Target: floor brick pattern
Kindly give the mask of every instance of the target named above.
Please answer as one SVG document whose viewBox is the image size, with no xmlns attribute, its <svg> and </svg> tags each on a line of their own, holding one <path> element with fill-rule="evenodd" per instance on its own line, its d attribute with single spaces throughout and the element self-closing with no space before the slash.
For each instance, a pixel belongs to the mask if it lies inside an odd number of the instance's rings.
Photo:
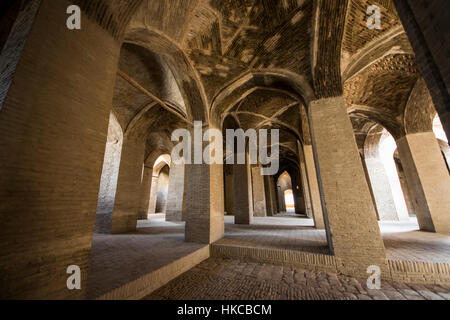
<svg viewBox="0 0 450 320">
<path fill-rule="evenodd" d="M 324 298 L 335 299 L 372 297 L 366 293 L 349 289 L 352 285 L 358 288 L 354 278 L 339 278 L 342 283 L 331 291 L 327 291 L 330 285 L 324 285 L 328 281 L 336 281 L 335 276 L 322 273 L 315 274 L 297 269 L 276 267 L 265 264 L 235 262 L 217 259 L 212 260 L 195 268 L 197 276 L 190 271 L 181 277 L 183 287 L 171 287 L 170 292 L 158 293 L 163 298 L 177 299 L 179 295 L 194 299 L 199 299 L 208 294 L 221 299 L 229 293 L 229 298 L 250 297 L 257 299 L 271 297 L 266 291 L 273 292 L 273 299 L 307 299 Z M 140 277 L 199 249 L 201 245 L 184 242 L 184 223 L 164 222 L 164 215 L 152 215 L 151 220 L 139 221 L 137 232 L 119 235 L 94 235 L 88 281 L 88 297 L 94 298 Z M 226 235 L 218 243 L 233 246 L 240 246 L 256 248 L 284 249 L 312 253 L 329 254 L 324 230 L 317 230 L 312 227 L 312 220 L 285 215 L 278 217 L 256 218 L 252 226 L 234 225 L 232 216 L 225 216 Z M 381 222 L 380 226 L 389 260 L 397 260 L 450 263 L 450 237 L 438 234 L 417 231 L 418 227 L 415 221 L 401 223 L 395 222 Z M 421 287 L 405 285 L 403 295 L 408 298 L 426 298 L 418 293 Z M 430 293 L 424 288 L 424 295 L 429 296 L 442 290 L 438 288 Z M 389 290 L 383 295 L 398 295 L 397 290 Z M 241 281 L 234 277 L 234 273 L 242 275 Z M 324 286 L 307 285 L 322 282 Z M 342 287 L 349 287 L 347 292 L 343 291 Z M 376 296 L 380 292 L 371 294 Z"/>
<path fill-rule="evenodd" d="M 361 279 L 318 272 L 319 273 L 310 272 L 295 268 L 247 262 L 230 259 L 210 258 L 157 290 L 143 299 L 150 300 L 174 300 L 178 299 L 189 300 L 289 300 L 450 300 L 450 286 L 436 285 L 414 285 L 383 281 L 381 290 L 368 290 L 366 286 L 366 279 Z"/>
<path fill-rule="evenodd" d="M 263 248 L 295 250 L 312 253 L 329 254 L 325 231 L 313 228 L 313 220 L 289 216 L 282 216 L 262 218 L 254 218 L 253 225 L 234 225 L 232 216 L 225 216 L 225 238 L 216 243 L 233 246 L 243 246 Z M 414 219 L 408 222 L 379 222 L 380 228 L 385 246 L 388 259 L 427 262 L 450 263 L 450 236 L 435 233 L 418 231 L 419 227 Z"/>
</svg>

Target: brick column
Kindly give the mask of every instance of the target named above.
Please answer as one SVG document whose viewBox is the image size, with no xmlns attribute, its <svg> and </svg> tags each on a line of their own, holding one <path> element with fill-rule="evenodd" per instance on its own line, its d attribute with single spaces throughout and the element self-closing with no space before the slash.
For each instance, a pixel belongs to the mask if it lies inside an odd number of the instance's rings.
<svg viewBox="0 0 450 320">
<path fill-rule="evenodd" d="M 179 165 L 173 163 L 171 169 L 170 168 L 169 181 L 166 211 L 166 221 L 184 221 L 183 212 L 183 204 L 184 182 L 184 178 L 185 168 L 184 164 L 177 164 Z"/>
<path fill-rule="evenodd" d="M 276 201 L 275 196 L 276 198 L 275 192 L 275 188 L 273 180 L 273 176 L 264 176 L 264 180 L 266 203 L 267 216 L 273 216 L 277 214 Z"/>
<path fill-rule="evenodd" d="M 291 177 L 293 196 L 294 197 L 295 211 L 296 214 L 306 214 L 305 198 L 301 188 L 300 173 L 296 170 L 294 170 L 292 175 Z"/>
<path fill-rule="evenodd" d="M 120 126 L 114 116 L 111 113 L 108 131 L 108 136 L 103 164 L 101 181 L 100 186 L 96 213 L 95 226 L 95 233 L 111 234 L 111 225 L 115 199 L 117 183 L 122 146 L 123 136 Z"/>
<path fill-rule="evenodd" d="M 141 202 L 141 194 L 143 175 L 143 166 L 145 154 L 145 140 L 131 134 L 124 137 L 116 194 L 111 231 L 113 233 L 123 233 L 136 230 L 136 226 Z"/>
<path fill-rule="evenodd" d="M 185 164 L 185 187 L 183 208 L 186 213 L 186 218 L 185 238 L 187 242 L 195 242 L 209 244 L 214 242 L 222 238 L 224 234 L 224 208 L 223 185 L 223 166 L 215 164 L 211 165 L 201 164 L 203 165 Z"/>
<path fill-rule="evenodd" d="M 272 216 L 276 213 L 273 205 L 274 201 L 273 196 L 273 190 L 270 189 L 275 187 L 273 185 L 273 180 L 272 176 L 264 176 L 264 190 L 266 197 L 266 204 L 267 216 L 271 217 Z"/>
<path fill-rule="evenodd" d="M 153 168 L 145 166 L 144 169 L 141 187 L 140 204 L 140 206 L 138 214 L 138 218 L 142 220 L 144 220 L 148 219 L 149 206 L 151 189 Z"/>
<path fill-rule="evenodd" d="M 376 218 L 375 211 L 361 162 L 351 123 L 346 111 L 346 105 L 343 97 L 337 97 L 318 100 L 311 102 L 309 109 L 309 117 L 317 166 L 320 187 L 326 204 L 326 218 L 327 236 L 336 258 L 338 269 L 341 273 L 366 277 L 366 270 L 371 265 L 377 265 L 382 269 L 383 275 L 389 276 L 385 250 Z"/>
<path fill-rule="evenodd" d="M 223 168 L 223 164 L 205 164 L 203 158 L 203 164 L 190 164 L 186 163 L 185 168 L 184 195 L 183 203 L 182 207 L 185 214 L 186 225 L 185 230 L 185 241 L 192 242 L 210 244 L 220 239 L 224 236 L 224 195 Z M 197 162 L 194 161 L 196 157 L 194 145 L 201 141 L 201 135 L 197 135 L 194 128 L 191 134 L 193 144 L 192 149 L 192 163 Z M 203 151 L 210 143 L 203 141 Z M 204 126 L 203 132 L 207 131 L 208 127 Z M 200 141 L 195 140 L 200 138 Z"/>
<path fill-rule="evenodd" d="M 389 177 L 384 164 L 379 157 L 369 157 L 371 156 L 365 158 L 365 162 L 371 185 L 380 221 L 408 221 L 409 217 L 405 201 L 404 201 L 400 183 L 397 177 L 393 177 L 393 173 L 397 176 L 397 172 L 391 172 L 391 177 Z M 395 178 L 397 178 L 397 185 L 395 185 Z M 394 190 L 400 194 L 395 195 Z"/>
<path fill-rule="evenodd" d="M 250 166 L 248 163 L 248 154 L 247 157 L 247 164 L 235 164 L 233 168 L 233 192 L 234 206 L 235 224 L 251 224 L 253 219 L 252 191 L 251 188 L 251 171 Z"/>
<path fill-rule="evenodd" d="M 410 195 L 421 230 L 449 234 L 450 230 L 450 180 L 448 171 L 439 146 L 433 132 L 410 134 L 397 141 L 399 154 L 407 182 Z"/>
<path fill-rule="evenodd" d="M 151 214 L 152 214 L 156 213 L 156 204 L 157 198 L 158 184 L 159 176 L 156 175 L 152 175 L 151 182 L 150 194 L 149 201 L 149 209 L 148 213 Z"/>
<path fill-rule="evenodd" d="M 253 194 L 252 192 L 253 198 L 253 215 L 256 217 L 266 217 L 267 215 L 266 205 L 265 192 L 264 181 L 264 177 L 261 173 L 261 166 L 254 166 L 251 168 L 252 172 L 252 186 Z"/>
<path fill-rule="evenodd" d="M 304 196 L 305 200 L 305 208 L 306 214 L 309 218 L 313 218 L 314 217 L 311 199 L 311 195 L 309 186 L 305 161 L 303 149 L 302 145 L 298 141 L 297 143 L 298 151 L 300 168 L 301 182 Z"/>
<path fill-rule="evenodd" d="M 304 145 L 303 149 L 305 158 L 305 162 L 308 180 L 312 206 L 314 216 L 315 226 L 318 229 L 325 229 L 324 216 L 319 186 L 317 178 L 316 166 L 314 160 L 313 147 L 310 145 Z"/>
<path fill-rule="evenodd" d="M 276 189 L 278 208 L 279 213 L 284 212 L 288 211 L 287 210 L 285 203 L 285 199 L 284 192 L 278 184 L 278 182 L 276 185 Z"/>
<path fill-rule="evenodd" d="M 225 210 L 227 214 L 228 215 L 232 215 L 234 214 L 233 209 L 233 165 L 224 165 L 224 182 L 225 206 Z"/>
<path fill-rule="evenodd" d="M 107 134 L 120 46 L 106 31 L 89 19 L 83 19 L 82 31 L 69 31 L 66 27 L 68 1 L 42 1 L 38 11 L 32 8 L 31 14 L 22 22 L 30 24 L 30 34 L 22 34 L 25 25 L 21 25 L 17 33 L 11 34 L 10 40 L 27 39 L 23 50 L 11 51 L 19 62 L 11 75 L 14 79 L 9 87 L 1 86 L 6 99 L 0 102 L 0 227 L 0 259 L 1 263 L 0 298 L 17 299 L 85 299 L 89 259 Z M 66 286 L 68 276 L 66 272 L 68 265 L 78 265 L 81 269 L 81 290 L 68 290 Z M 30 1 L 29 5 L 40 2 Z"/>
</svg>

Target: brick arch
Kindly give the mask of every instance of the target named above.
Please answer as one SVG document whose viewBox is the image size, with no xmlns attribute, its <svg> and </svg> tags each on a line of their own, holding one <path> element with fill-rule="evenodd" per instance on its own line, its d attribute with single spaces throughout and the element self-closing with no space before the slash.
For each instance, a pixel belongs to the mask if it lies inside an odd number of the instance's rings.
<svg viewBox="0 0 450 320">
<path fill-rule="evenodd" d="M 122 41 L 125 31 L 134 15 L 141 4 L 143 0 L 72 0 L 73 3 L 79 6 L 84 13 L 92 20 L 96 22 L 104 29 L 114 37 L 118 42 Z"/>
<path fill-rule="evenodd" d="M 167 165 L 170 169 L 171 165 L 171 156 L 168 154 L 162 154 L 164 155 L 160 155 L 155 161 L 153 165 L 153 173 L 154 175 L 158 175 L 162 169 L 163 168 Z"/>
<path fill-rule="evenodd" d="M 304 76 L 300 75 L 284 70 L 259 70 L 245 73 L 236 78 L 218 92 L 212 100 L 210 111 L 210 122 L 212 126 L 220 128 L 222 123 L 228 112 L 234 105 L 246 97 L 255 90 L 260 89 L 276 89 L 288 94 L 301 101 L 307 104 L 316 98 L 312 89 Z"/>
<path fill-rule="evenodd" d="M 188 120 L 193 120 L 204 121 L 208 118 L 207 101 L 206 95 L 202 84 L 196 70 L 189 59 L 181 48 L 172 40 L 157 30 L 148 29 L 142 26 L 133 26 L 126 31 L 124 42 L 129 43 L 143 47 L 161 56 L 170 68 L 177 83 L 184 101 L 186 108 Z"/>
<path fill-rule="evenodd" d="M 405 130 L 401 123 L 392 115 L 388 112 L 384 112 L 376 108 L 370 106 L 352 105 L 347 110 L 349 115 L 352 116 L 366 119 L 368 121 L 374 122 L 382 126 L 393 136 L 396 141 L 405 135 Z"/>
<path fill-rule="evenodd" d="M 383 134 L 383 130 L 385 129 L 382 125 L 378 124 L 375 124 L 368 130 L 367 135 L 364 144 L 364 157 L 366 158 L 377 157 L 378 153 L 379 144 L 381 140 Z"/>
<path fill-rule="evenodd" d="M 429 132 L 433 130 L 433 122 L 436 112 L 430 93 L 423 78 L 419 78 L 413 88 L 404 111 L 404 126 L 407 134 L 425 132 Z"/>
<path fill-rule="evenodd" d="M 331 1 L 325 0 L 314 0 L 314 15 L 312 43 L 313 54 L 311 63 L 313 72 L 314 92 L 318 98 L 326 98 L 340 96 L 343 94 L 343 88 L 340 63 L 341 57 L 341 51 L 344 33 L 347 11 L 349 0 L 335 0 Z"/>
</svg>

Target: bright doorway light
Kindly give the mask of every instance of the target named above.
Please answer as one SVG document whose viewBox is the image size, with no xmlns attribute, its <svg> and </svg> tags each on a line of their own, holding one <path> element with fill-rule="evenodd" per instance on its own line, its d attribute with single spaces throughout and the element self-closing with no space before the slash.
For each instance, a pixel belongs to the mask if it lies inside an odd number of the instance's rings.
<svg viewBox="0 0 450 320">
<path fill-rule="evenodd" d="M 293 191 L 290 189 L 284 192 L 285 203 L 286 207 L 286 211 L 289 212 L 295 212 L 295 206 L 294 202 Z"/>
</svg>

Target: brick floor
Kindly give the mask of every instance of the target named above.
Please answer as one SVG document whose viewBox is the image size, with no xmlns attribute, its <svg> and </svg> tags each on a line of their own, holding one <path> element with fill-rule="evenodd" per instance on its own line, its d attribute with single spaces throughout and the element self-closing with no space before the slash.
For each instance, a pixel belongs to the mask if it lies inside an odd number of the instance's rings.
<svg viewBox="0 0 450 320">
<path fill-rule="evenodd" d="M 225 238 L 218 241 L 219 244 L 265 248 L 294 250 L 314 253 L 329 254 L 325 231 L 313 229 L 313 220 L 299 218 L 283 217 L 254 218 L 253 226 L 234 225 L 232 216 L 225 216 Z M 380 222 L 380 228 L 385 245 L 388 259 L 428 262 L 450 263 L 450 236 L 427 232 L 418 231 L 417 221 L 412 220 L 408 222 Z"/>
<path fill-rule="evenodd" d="M 424 232 L 420 231 L 416 221 L 412 220 L 411 222 L 380 222 L 380 228 L 382 232 L 383 239 L 387 252 L 388 258 L 394 260 L 404 260 L 426 262 L 450 263 L 450 236 L 429 232 Z"/>
<path fill-rule="evenodd" d="M 202 245 L 184 242 L 184 223 L 169 223 L 164 221 L 164 215 L 154 215 L 151 220 L 139 221 L 137 233 L 118 235 L 94 235 L 88 279 L 88 298 L 97 297 L 113 289 L 125 284 L 199 249 Z M 284 217 L 255 218 L 255 223 L 250 226 L 239 226 L 233 224 L 233 217 L 225 216 L 226 228 L 226 236 L 219 243 L 244 246 L 294 250 L 325 254 L 329 253 L 324 230 L 315 230 L 312 226 L 312 220 L 297 218 L 288 215 Z M 382 222 L 380 224 L 389 259 L 436 262 L 450 262 L 450 237 L 437 234 L 417 231 L 417 224 L 413 221 L 405 223 Z M 261 266 L 250 264 L 245 264 L 240 267 L 244 275 L 249 275 Z M 293 292 L 289 297 L 299 299 L 305 296 L 297 292 Z M 283 272 L 281 281 L 291 281 L 289 277 Z M 416 296 L 414 289 L 408 288 L 411 292 L 411 296 Z M 274 268 L 280 272 L 279 267 Z M 269 272 L 265 267 L 264 272 Z M 251 284 L 257 286 L 263 284 Z"/>
<path fill-rule="evenodd" d="M 259 217 L 255 217 L 252 225 L 235 225 L 233 216 L 225 216 L 225 237 L 217 242 L 218 244 L 238 246 L 278 249 L 283 249 L 326 254 L 330 253 L 324 230 L 317 230 L 313 228 L 314 223 L 312 219 L 294 218 L 290 216 L 284 217 L 269 217 L 263 218 Z"/>
<path fill-rule="evenodd" d="M 450 300 L 450 286 L 412 285 L 382 281 L 382 288 L 378 290 L 367 290 L 366 285 L 366 279 L 361 279 L 318 272 L 310 272 L 295 268 L 255 263 L 229 259 L 210 258 L 157 290 L 143 299 L 152 300 L 231 300 L 235 299 L 262 300 L 395 300 L 413 299 L 418 300 Z"/>
<path fill-rule="evenodd" d="M 164 221 L 161 217 L 155 216 L 157 218 L 147 221 L 139 221 L 139 227 L 137 232 L 133 233 L 117 235 L 107 235 L 95 234 L 93 238 L 89 271 L 88 276 L 88 292 L 87 294 L 89 299 L 97 298 L 107 292 L 139 278 L 197 250 L 205 246 L 201 244 L 187 243 L 184 240 L 184 224 L 169 223 Z"/>
</svg>

